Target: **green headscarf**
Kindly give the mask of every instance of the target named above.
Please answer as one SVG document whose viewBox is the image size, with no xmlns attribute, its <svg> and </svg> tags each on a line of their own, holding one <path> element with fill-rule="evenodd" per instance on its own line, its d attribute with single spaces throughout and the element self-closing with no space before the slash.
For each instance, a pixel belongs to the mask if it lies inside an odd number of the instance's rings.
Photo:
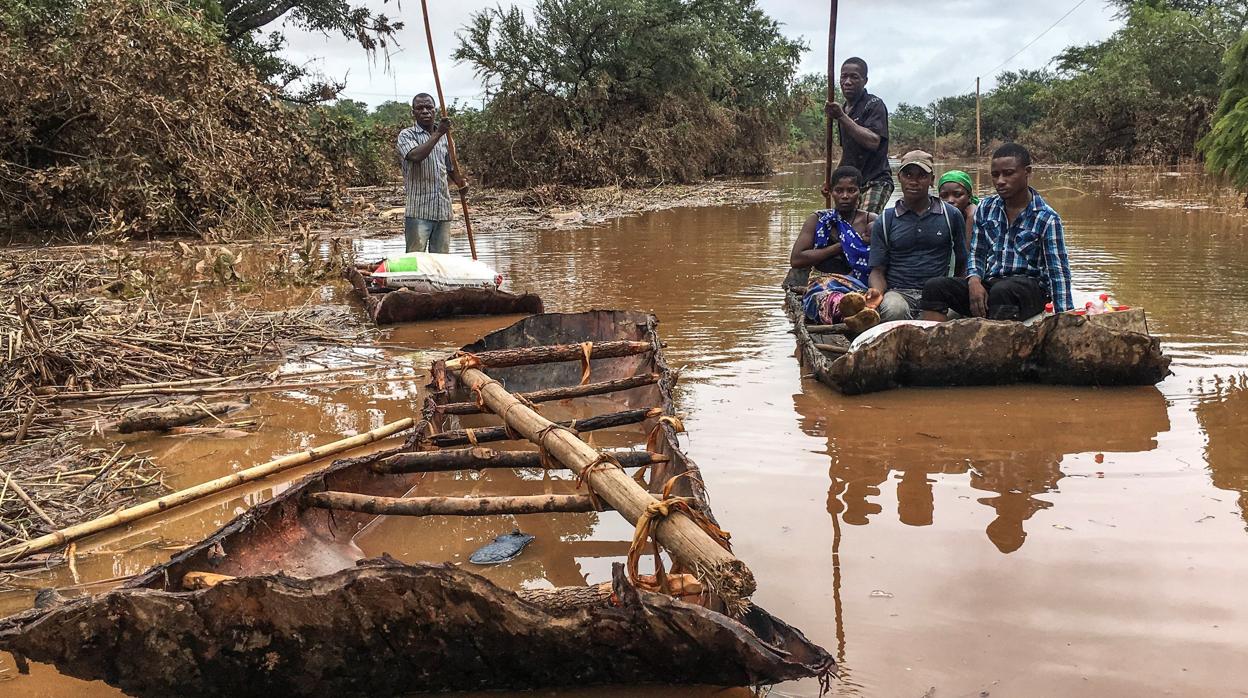
<svg viewBox="0 0 1248 698">
<path fill-rule="evenodd" d="M 979 199 L 975 196 L 972 181 L 970 177 L 966 172 L 959 170 L 951 170 L 942 175 L 939 180 L 937 186 L 937 192 L 946 183 L 952 182 L 957 183 L 964 187 L 970 195 L 970 201 L 975 204 L 979 204 Z"/>
</svg>

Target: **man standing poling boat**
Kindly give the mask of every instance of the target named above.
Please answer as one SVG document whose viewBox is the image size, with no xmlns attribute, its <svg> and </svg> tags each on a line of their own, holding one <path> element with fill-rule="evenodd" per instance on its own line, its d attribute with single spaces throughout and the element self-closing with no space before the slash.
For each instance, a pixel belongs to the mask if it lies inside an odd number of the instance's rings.
<svg viewBox="0 0 1248 698">
<path fill-rule="evenodd" d="M 1072 308 L 1069 261 L 1064 243 L 1064 230 L 1060 217 L 1028 183 L 1032 169 L 1030 153 L 1021 145 L 1008 143 L 995 150 L 991 163 L 991 174 L 997 194 L 983 199 L 976 212 L 967 277 L 959 279 L 934 278 L 924 286 L 920 305 L 925 320 L 945 320 L 950 308 L 963 315 L 1005 320 L 1021 320 L 1039 314 L 1050 300 L 1058 313 Z"/>
<path fill-rule="evenodd" d="M 844 107 L 833 101 L 826 102 L 827 119 L 836 123 L 842 150 L 841 166 L 853 166 L 862 173 L 863 183 L 861 208 L 878 215 L 884 208 L 895 188 L 888 160 L 889 137 L 887 108 L 881 99 L 866 91 L 868 70 L 865 60 L 853 56 L 842 63 L 839 83 L 846 100 Z"/>
<path fill-rule="evenodd" d="M 412 99 L 412 110 L 416 124 L 400 132 L 397 141 L 397 150 L 400 157 L 405 189 L 405 240 L 407 252 L 421 252 L 448 253 L 452 210 L 452 202 L 448 180 L 454 181 L 462 193 L 468 188 L 468 182 L 456 168 L 449 153 L 447 137 L 451 131 L 451 120 L 444 116 L 434 128 L 435 101 L 428 93 L 420 93 Z"/>
<path fill-rule="evenodd" d="M 931 154 L 915 150 L 902 156 L 899 178 L 904 197 L 879 217 L 872 227 L 870 250 L 870 286 L 884 294 L 879 313 L 883 321 L 910 320 L 919 306 L 922 291 L 931 279 L 962 274 L 966 264 L 965 221 L 960 211 L 929 193 L 933 180 L 934 165 Z"/>
</svg>

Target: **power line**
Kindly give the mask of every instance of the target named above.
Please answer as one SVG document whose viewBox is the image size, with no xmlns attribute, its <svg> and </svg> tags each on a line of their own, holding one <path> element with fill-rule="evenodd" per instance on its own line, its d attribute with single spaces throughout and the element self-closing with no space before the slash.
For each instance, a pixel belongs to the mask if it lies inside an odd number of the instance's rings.
<svg viewBox="0 0 1248 698">
<path fill-rule="evenodd" d="M 979 74 L 991 77 L 999 69 L 1008 63 L 1037 42 L 1041 38 L 1072 14 L 1076 10 L 1088 0 L 1080 0 L 1077 4 L 1059 18 L 1051 25 L 1015 53 L 1003 61 L 991 70 Z"/>
</svg>

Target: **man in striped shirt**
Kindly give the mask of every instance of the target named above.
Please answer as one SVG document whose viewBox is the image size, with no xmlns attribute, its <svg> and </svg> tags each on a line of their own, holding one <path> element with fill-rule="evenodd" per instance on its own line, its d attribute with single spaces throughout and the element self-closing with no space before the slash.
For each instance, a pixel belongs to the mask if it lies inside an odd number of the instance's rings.
<svg viewBox="0 0 1248 698">
<path fill-rule="evenodd" d="M 1005 320 L 1022 320 L 1041 313 L 1050 300 L 1058 313 L 1072 309 L 1071 277 L 1061 218 L 1028 183 L 1032 169 L 1030 154 L 1020 144 L 1008 143 L 995 150 L 991 163 L 991 174 L 997 194 L 984 198 L 975 214 L 966 278 L 934 278 L 925 284 L 919 306 L 925 320 L 945 320 L 950 308 L 962 315 Z"/>
<path fill-rule="evenodd" d="M 407 252 L 421 252 L 448 253 L 452 210 L 452 201 L 447 179 L 454 181 L 461 192 L 468 188 L 467 180 L 455 169 L 449 156 L 448 137 L 451 130 L 451 121 L 445 117 L 434 127 L 435 104 L 431 95 L 422 92 L 413 98 L 412 107 L 415 124 L 401 131 L 397 140 L 397 150 L 400 157 L 406 195 L 405 210 L 405 239 Z"/>
</svg>

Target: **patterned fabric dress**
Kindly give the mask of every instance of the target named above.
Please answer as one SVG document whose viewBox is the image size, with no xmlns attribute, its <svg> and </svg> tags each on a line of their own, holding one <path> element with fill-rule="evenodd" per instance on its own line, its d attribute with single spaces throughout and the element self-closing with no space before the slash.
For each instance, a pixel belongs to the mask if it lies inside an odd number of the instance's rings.
<svg viewBox="0 0 1248 698">
<path fill-rule="evenodd" d="M 869 257 L 869 246 L 856 229 L 835 210 L 818 211 L 818 222 L 815 232 L 814 249 L 822 249 L 839 242 L 850 270 L 850 274 L 822 273 L 817 269 L 813 271 L 803 301 L 804 310 L 808 319 L 822 323 L 833 323 L 840 317 L 836 310 L 841 297 L 848 292 L 866 292 L 870 272 Z"/>
</svg>

